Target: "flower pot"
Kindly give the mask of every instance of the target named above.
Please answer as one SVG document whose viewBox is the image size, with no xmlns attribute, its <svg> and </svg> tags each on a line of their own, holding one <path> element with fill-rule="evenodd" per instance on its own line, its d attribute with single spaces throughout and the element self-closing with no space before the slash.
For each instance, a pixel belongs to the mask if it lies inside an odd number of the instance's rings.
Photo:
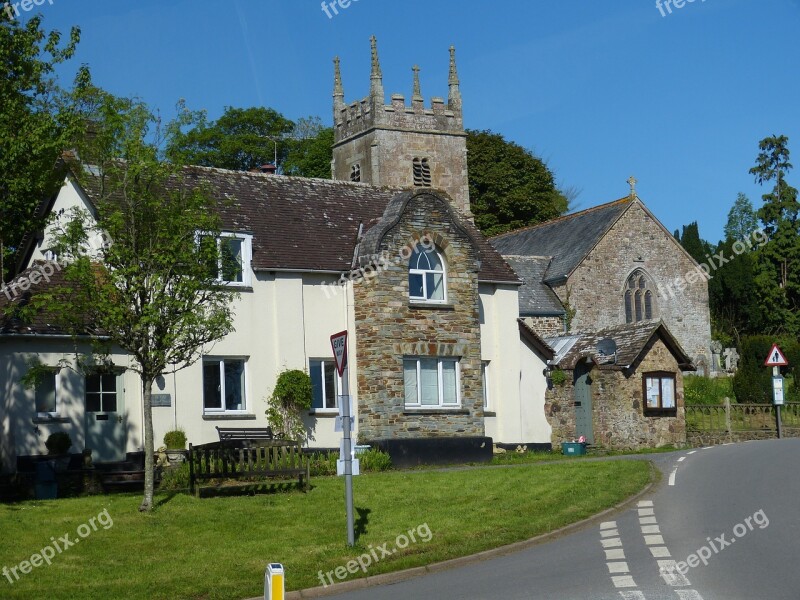
<svg viewBox="0 0 800 600">
<path fill-rule="evenodd" d="M 187 450 L 179 449 L 167 449 L 166 452 L 170 465 L 179 465 L 187 460 L 188 452 Z"/>
</svg>

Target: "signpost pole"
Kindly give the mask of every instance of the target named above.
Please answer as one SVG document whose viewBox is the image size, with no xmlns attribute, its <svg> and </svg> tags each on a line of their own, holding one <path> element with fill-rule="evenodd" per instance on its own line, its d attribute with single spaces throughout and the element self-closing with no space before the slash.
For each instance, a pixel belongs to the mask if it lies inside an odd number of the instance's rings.
<svg viewBox="0 0 800 600">
<path fill-rule="evenodd" d="M 331 343 L 338 373 L 343 380 L 343 390 L 344 394 L 340 396 L 340 412 L 342 419 L 343 440 L 341 449 L 343 456 L 339 456 L 343 463 L 344 468 L 347 535 L 347 542 L 350 547 L 355 545 L 354 531 L 353 490 L 352 483 L 353 473 L 351 427 L 351 410 L 348 377 L 344 377 L 345 369 L 347 365 L 347 331 L 342 332 L 331 336 Z"/>
<path fill-rule="evenodd" d="M 775 402 L 777 432 L 778 439 L 782 439 L 782 422 L 781 418 L 782 402 L 781 398 L 781 403 Z M 780 377 L 780 368 L 777 366 L 773 366 L 773 378 Z"/>
</svg>

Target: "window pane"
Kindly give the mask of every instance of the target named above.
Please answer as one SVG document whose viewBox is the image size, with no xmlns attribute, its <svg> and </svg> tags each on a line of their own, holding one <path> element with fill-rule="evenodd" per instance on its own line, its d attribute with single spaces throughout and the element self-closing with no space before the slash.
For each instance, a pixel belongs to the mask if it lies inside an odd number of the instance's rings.
<svg viewBox="0 0 800 600">
<path fill-rule="evenodd" d="M 86 412 L 101 412 L 101 393 L 86 393 Z"/>
<path fill-rule="evenodd" d="M 675 408 L 674 380 L 671 378 L 661 378 L 662 400 L 662 408 Z"/>
<path fill-rule="evenodd" d="M 209 409 L 222 409 L 221 394 L 220 366 L 218 362 L 210 362 L 203 365 L 204 388 L 204 408 Z"/>
<path fill-rule="evenodd" d="M 643 290 L 646 288 L 646 281 L 644 277 L 642 275 L 639 280 L 639 288 Z"/>
<path fill-rule="evenodd" d="M 429 299 L 436 300 L 444 300 L 444 294 L 443 275 L 439 273 L 427 273 L 427 290 Z"/>
<path fill-rule="evenodd" d="M 102 393 L 102 412 L 117 412 L 117 397 L 115 391 L 110 393 Z"/>
<path fill-rule="evenodd" d="M 35 402 L 37 413 L 56 413 L 56 372 L 49 372 L 44 374 L 36 384 Z"/>
<path fill-rule="evenodd" d="M 312 386 L 312 391 L 313 395 L 312 404 L 312 409 L 322 409 L 324 404 L 323 399 L 322 372 L 322 362 L 318 360 L 312 360 L 310 363 L 310 375 Z"/>
<path fill-rule="evenodd" d="M 649 290 L 645 294 L 645 319 L 652 319 L 652 294 Z"/>
<path fill-rule="evenodd" d="M 244 410 L 244 398 L 243 394 L 244 386 L 244 363 L 241 361 L 225 361 L 225 404 L 226 410 Z"/>
<path fill-rule="evenodd" d="M 632 306 L 632 295 L 630 291 L 625 292 L 625 305 L 626 323 L 630 323 L 633 321 Z"/>
<path fill-rule="evenodd" d="M 199 249 L 201 261 L 206 265 L 208 276 L 215 279 L 219 279 L 219 261 L 217 241 L 214 237 L 208 236 L 200 236 L 200 247 Z"/>
<path fill-rule="evenodd" d="M 442 361 L 442 400 L 443 404 L 457 404 L 457 391 L 456 362 L 448 360 L 449 361 Z"/>
<path fill-rule="evenodd" d="M 116 392 L 116 383 L 117 377 L 113 374 L 104 374 L 101 379 L 102 387 L 102 392 Z"/>
<path fill-rule="evenodd" d="M 482 379 L 483 387 L 484 409 L 489 409 L 489 375 L 488 377 L 489 363 L 484 361 L 482 364 Z"/>
<path fill-rule="evenodd" d="M 423 274 L 409 274 L 409 291 L 410 297 L 415 298 L 424 298 L 423 279 Z"/>
<path fill-rule="evenodd" d="M 325 408 L 336 408 L 336 379 L 338 374 L 334 363 L 326 361 L 324 365 L 325 373 L 324 371 L 325 389 Z"/>
<path fill-rule="evenodd" d="M 101 376 L 98 374 L 91 374 L 86 377 L 86 389 L 87 393 L 99 393 L 101 390 Z"/>
<path fill-rule="evenodd" d="M 405 403 L 408 405 L 418 404 L 417 377 L 417 360 L 404 360 L 403 365 L 404 369 Z"/>
<path fill-rule="evenodd" d="M 642 321 L 642 297 L 641 292 L 636 291 L 635 296 L 635 318 L 636 322 Z"/>
<path fill-rule="evenodd" d="M 420 375 L 421 405 L 439 405 L 439 400 L 438 359 L 420 359 Z"/>
<path fill-rule="evenodd" d="M 647 396 L 646 400 L 648 408 L 659 408 L 659 378 L 646 377 L 646 388 Z"/>
<path fill-rule="evenodd" d="M 242 261 L 242 256 L 243 240 L 234 238 L 223 238 L 221 242 L 222 266 L 222 280 L 229 282 L 243 282 Z"/>
</svg>

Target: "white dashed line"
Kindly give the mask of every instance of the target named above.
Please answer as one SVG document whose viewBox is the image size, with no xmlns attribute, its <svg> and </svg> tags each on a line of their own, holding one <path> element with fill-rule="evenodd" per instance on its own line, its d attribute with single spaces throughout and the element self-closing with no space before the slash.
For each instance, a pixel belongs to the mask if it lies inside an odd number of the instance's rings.
<svg viewBox="0 0 800 600">
<path fill-rule="evenodd" d="M 601 537 L 603 538 L 614 537 L 618 537 L 619 533 L 617 529 L 611 529 L 607 530 L 601 531 Z"/>
<path fill-rule="evenodd" d="M 605 522 L 601 523 L 600 528 L 602 530 L 610 529 L 614 529 L 618 527 L 616 521 L 607 521 L 609 522 Z"/>
<path fill-rule="evenodd" d="M 678 596 L 680 600 L 703 600 L 703 597 L 697 591 L 693 590 L 674 590 Z"/>
<path fill-rule="evenodd" d="M 700 449 L 702 450 L 706 450 L 711 449 L 715 446 L 707 446 L 709 447 L 704 447 Z"/>
<path fill-rule="evenodd" d="M 645 526 L 641 526 L 642 535 L 643 534 L 657 534 L 661 533 L 658 525 L 643 525 Z"/>
<path fill-rule="evenodd" d="M 682 462 L 688 457 L 684 456 L 683 456 L 678 459 L 678 462 Z"/>
<path fill-rule="evenodd" d="M 677 472 L 677 468 L 675 468 L 670 474 L 668 482 L 669 487 L 670 486 L 674 486 Z"/>
<path fill-rule="evenodd" d="M 656 524 L 658 522 L 657 521 L 655 516 L 652 516 L 648 517 L 640 517 L 639 520 L 640 525 Z"/>
<path fill-rule="evenodd" d="M 668 558 L 672 556 L 666 546 L 655 546 L 649 548 L 651 553 L 654 558 Z"/>
<path fill-rule="evenodd" d="M 603 545 L 603 548 L 609 548 L 622 547 L 622 544 L 620 538 L 610 538 L 601 540 L 601 544 Z"/>
<path fill-rule="evenodd" d="M 641 591 L 621 591 L 619 592 L 623 600 L 646 600 L 646 598 Z"/>
<path fill-rule="evenodd" d="M 637 505 L 637 506 L 641 508 L 648 507 L 653 507 L 653 501 L 649 500 L 645 501 L 639 501 Z"/>
<path fill-rule="evenodd" d="M 616 562 L 608 562 L 607 565 L 610 574 L 625 574 L 630 572 L 627 562 L 623 561 Z"/>
<path fill-rule="evenodd" d="M 618 548 L 616 549 L 608 549 L 604 550 L 606 557 L 606 561 L 615 560 L 624 560 L 626 557 L 623 548 Z"/>
<path fill-rule="evenodd" d="M 647 546 L 660 546 L 664 545 L 664 538 L 660 535 L 644 535 L 644 539 Z"/>
<path fill-rule="evenodd" d="M 639 508 L 638 510 L 638 514 L 640 517 L 647 516 L 654 516 L 654 509 L 652 508 Z"/>
<path fill-rule="evenodd" d="M 633 579 L 630 575 L 626 575 L 622 576 L 611 576 L 612 581 L 617 588 L 624 588 L 637 587 Z"/>
<path fill-rule="evenodd" d="M 688 452 L 688 455 L 691 455 L 697 452 L 697 450 L 693 450 L 693 451 Z"/>
<path fill-rule="evenodd" d="M 691 585 L 688 579 L 677 570 L 676 561 L 672 560 L 658 560 L 659 571 L 666 584 L 674 587 Z"/>
</svg>

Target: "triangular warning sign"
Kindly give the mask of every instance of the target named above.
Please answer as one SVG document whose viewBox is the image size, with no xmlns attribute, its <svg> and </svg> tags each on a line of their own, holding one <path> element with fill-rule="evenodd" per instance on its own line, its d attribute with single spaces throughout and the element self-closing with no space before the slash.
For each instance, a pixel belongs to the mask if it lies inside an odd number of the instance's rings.
<svg viewBox="0 0 800 600">
<path fill-rule="evenodd" d="M 331 343 L 334 355 L 335 363 L 337 371 L 340 377 L 343 376 L 343 372 L 347 365 L 347 331 L 344 331 L 331 336 Z"/>
<path fill-rule="evenodd" d="M 787 360 L 781 350 L 777 344 L 773 344 L 772 348 L 765 362 L 765 366 L 772 367 L 782 366 L 786 366 L 789 364 Z"/>
</svg>

